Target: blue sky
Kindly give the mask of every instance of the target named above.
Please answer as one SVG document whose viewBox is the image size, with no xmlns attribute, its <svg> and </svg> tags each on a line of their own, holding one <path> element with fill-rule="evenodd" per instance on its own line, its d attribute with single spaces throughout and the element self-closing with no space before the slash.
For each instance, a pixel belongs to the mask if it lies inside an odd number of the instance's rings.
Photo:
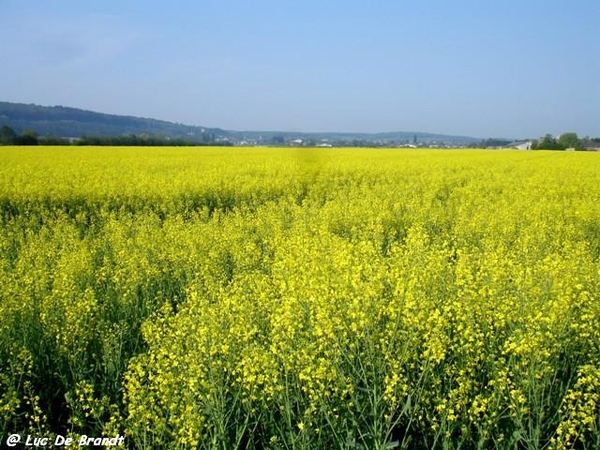
<svg viewBox="0 0 600 450">
<path fill-rule="evenodd" d="M 0 66 L 0 100 L 48 105 L 64 105 L 110 113 L 143 116 L 196 125 L 241 130 L 330 131 L 419 131 L 487 137 L 530 137 L 574 131 L 581 135 L 600 136 L 600 0 L 441 1 L 426 0 L 232 1 L 222 0 L 165 2 L 129 0 L 87 2 L 79 0 L 0 0 L 0 38 L 3 62 Z"/>
</svg>

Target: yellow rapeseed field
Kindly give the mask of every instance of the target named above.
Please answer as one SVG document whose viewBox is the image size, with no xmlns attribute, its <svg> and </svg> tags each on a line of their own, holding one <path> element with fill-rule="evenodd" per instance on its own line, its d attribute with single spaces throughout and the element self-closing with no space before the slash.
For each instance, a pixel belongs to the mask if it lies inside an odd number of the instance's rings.
<svg viewBox="0 0 600 450">
<path fill-rule="evenodd" d="M 330 149 L 0 147 L 0 440 L 11 434 L 113 436 L 123 433 L 127 448 L 278 449 L 489 449 L 600 449 L 600 154 L 572 152 Z"/>
</svg>

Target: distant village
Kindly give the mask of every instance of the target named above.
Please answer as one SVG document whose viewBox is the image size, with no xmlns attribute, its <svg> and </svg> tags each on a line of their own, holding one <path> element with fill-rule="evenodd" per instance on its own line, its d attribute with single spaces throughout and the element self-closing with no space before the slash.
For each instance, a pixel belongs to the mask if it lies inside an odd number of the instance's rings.
<svg viewBox="0 0 600 450">
<path fill-rule="evenodd" d="M 574 133 L 567 133 L 555 137 L 548 135 L 535 139 L 515 140 L 489 139 L 477 141 L 458 141 L 450 142 L 442 140 L 428 139 L 419 139 L 416 135 L 410 140 L 378 139 L 360 139 L 328 138 L 319 139 L 276 136 L 260 136 L 252 138 L 241 138 L 221 137 L 215 138 L 218 143 L 239 146 L 276 146 L 330 148 L 335 147 L 401 148 L 413 149 L 422 148 L 443 148 L 447 149 L 458 148 L 512 149 L 521 150 L 534 150 L 538 149 L 559 150 L 571 150 L 600 151 L 600 138 L 592 138 L 586 137 L 581 139 Z"/>
</svg>

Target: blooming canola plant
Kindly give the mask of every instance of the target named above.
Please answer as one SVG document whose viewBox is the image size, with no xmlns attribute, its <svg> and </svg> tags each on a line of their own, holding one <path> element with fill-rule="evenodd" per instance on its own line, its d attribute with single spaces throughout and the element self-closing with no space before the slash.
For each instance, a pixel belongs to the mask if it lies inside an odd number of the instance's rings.
<svg viewBox="0 0 600 450">
<path fill-rule="evenodd" d="M 597 154 L 538 151 L 307 149 L 4 147 L 0 155 L 0 439 L 14 433 L 122 436 L 131 448 L 572 448 L 599 448 L 600 354 L 600 162 Z"/>
</svg>

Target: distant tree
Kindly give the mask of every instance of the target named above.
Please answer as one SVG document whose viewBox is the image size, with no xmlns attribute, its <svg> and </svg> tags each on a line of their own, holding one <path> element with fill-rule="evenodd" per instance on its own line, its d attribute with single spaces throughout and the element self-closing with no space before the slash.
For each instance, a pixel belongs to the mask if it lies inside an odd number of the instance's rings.
<svg viewBox="0 0 600 450">
<path fill-rule="evenodd" d="M 283 135 L 274 135 L 270 140 L 271 144 L 276 145 L 284 145 L 285 143 L 285 139 Z"/>
<path fill-rule="evenodd" d="M 76 143 L 76 145 L 85 146 L 174 146 L 189 146 L 218 145 L 224 146 L 233 145 L 229 142 L 203 142 L 189 138 L 175 138 L 145 134 L 141 135 L 130 134 L 121 136 L 82 136 Z"/>
<path fill-rule="evenodd" d="M 71 141 L 67 138 L 48 135 L 49 136 L 43 136 L 38 138 L 38 143 L 41 145 L 71 145 Z"/>
<path fill-rule="evenodd" d="M 585 137 L 580 139 L 580 149 L 582 150 L 600 148 L 600 138 L 593 138 L 589 136 L 585 136 Z"/>
<path fill-rule="evenodd" d="M 0 128 L 0 145 L 10 145 L 14 144 L 17 137 L 16 133 L 14 131 L 11 127 L 5 125 Z"/>
<path fill-rule="evenodd" d="M 474 147 L 486 148 L 491 147 L 507 147 L 511 142 L 511 141 L 504 139 L 493 138 L 489 138 L 487 139 L 474 144 Z"/>
<path fill-rule="evenodd" d="M 353 139 L 350 144 L 351 147 L 355 147 L 359 148 L 364 147 L 369 147 L 369 143 L 361 139 Z"/>
<path fill-rule="evenodd" d="M 24 145 L 28 146 L 33 145 L 38 145 L 39 141 L 38 140 L 38 136 L 36 132 L 32 130 L 25 130 L 22 134 L 15 139 L 15 144 L 18 145 Z"/>
<path fill-rule="evenodd" d="M 569 132 L 561 134 L 558 140 L 558 145 L 562 148 L 566 149 L 567 148 L 582 149 L 582 143 L 575 132 Z"/>
<path fill-rule="evenodd" d="M 213 142 L 214 142 L 214 137 L 213 133 L 211 133 L 205 130 L 203 130 L 201 134 L 201 142 L 204 144 L 209 144 Z"/>
<path fill-rule="evenodd" d="M 557 141 L 552 135 L 548 134 L 538 143 L 537 149 L 544 150 L 556 150 L 561 149 Z"/>
</svg>

